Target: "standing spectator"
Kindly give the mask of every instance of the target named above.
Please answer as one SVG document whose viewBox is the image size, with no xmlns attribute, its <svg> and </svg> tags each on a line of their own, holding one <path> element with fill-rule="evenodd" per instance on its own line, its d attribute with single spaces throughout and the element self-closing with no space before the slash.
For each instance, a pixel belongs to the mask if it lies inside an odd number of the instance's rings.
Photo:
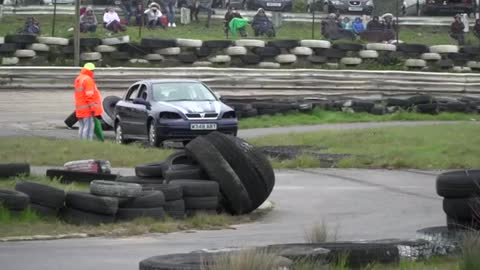
<svg viewBox="0 0 480 270">
<path fill-rule="evenodd" d="M 176 0 L 166 0 L 166 13 L 168 21 L 168 27 L 176 27 L 175 18 L 175 12 Z"/>
<path fill-rule="evenodd" d="M 384 26 L 380 21 L 379 16 L 374 16 L 372 20 L 367 24 L 367 30 L 370 31 L 382 31 L 384 30 Z"/>
<path fill-rule="evenodd" d="M 108 7 L 103 17 L 103 22 L 105 26 L 105 28 L 113 32 L 113 33 L 117 33 L 120 31 L 125 31 L 125 29 L 120 23 L 120 19 L 117 13 L 112 6 L 109 9 Z"/>
<path fill-rule="evenodd" d="M 265 35 L 269 37 L 274 37 L 275 35 L 275 29 L 273 24 L 267 17 L 263 8 L 259 8 L 256 15 L 253 18 L 252 27 L 255 33 L 255 36 L 258 36 Z"/>
<path fill-rule="evenodd" d="M 234 18 L 242 18 L 242 17 L 238 11 L 236 9 L 229 6 L 226 13 L 224 17 L 224 31 L 227 38 L 228 38 L 229 28 L 230 21 Z"/>
<path fill-rule="evenodd" d="M 201 11 L 205 11 L 207 14 L 207 19 L 206 28 L 208 28 L 210 27 L 211 19 L 211 15 L 216 13 L 214 11 L 212 8 L 212 0 L 194 0 L 194 5 L 195 7 L 193 16 L 194 16 L 196 21 L 198 22 L 198 13 Z"/>
<path fill-rule="evenodd" d="M 148 9 L 144 12 L 147 16 L 147 27 L 150 29 L 160 26 L 164 27 L 162 24 L 161 20 L 162 14 L 160 10 L 160 6 L 156 3 L 154 2 L 152 3 L 151 3 Z"/>
<path fill-rule="evenodd" d="M 134 12 L 135 16 L 135 21 L 137 26 L 141 26 L 145 25 L 145 21 L 144 18 L 145 16 L 144 11 L 144 7 L 143 0 L 137 0 L 135 10 Z"/>
<path fill-rule="evenodd" d="M 476 37 L 479 38 L 480 38 L 480 19 L 476 19 L 475 24 L 473 28 L 473 32 Z"/>
<path fill-rule="evenodd" d="M 354 33 L 358 35 L 359 34 L 365 31 L 365 27 L 361 18 L 357 16 L 352 24 L 352 28 Z"/>
<path fill-rule="evenodd" d="M 457 40 L 459 46 L 464 45 L 464 32 L 465 26 L 461 20 L 461 15 L 457 14 L 454 18 L 454 22 L 451 25 L 450 31 L 450 35 L 453 39 Z"/>
<path fill-rule="evenodd" d="M 385 39 L 387 40 L 391 40 L 395 39 L 395 37 L 397 29 L 397 25 L 396 21 L 393 20 L 393 16 L 389 15 L 384 17 L 384 21 L 383 26 L 384 24 Z"/>
<path fill-rule="evenodd" d="M 130 24 L 130 20 L 133 14 L 133 5 L 132 0 L 122 0 L 121 3 L 121 8 L 123 11 L 125 16 L 126 24 L 128 25 Z"/>
<path fill-rule="evenodd" d="M 353 31 L 353 27 L 349 17 L 345 17 L 342 21 L 342 29 L 344 30 Z"/>
<path fill-rule="evenodd" d="M 80 32 L 84 33 L 89 32 L 95 32 L 97 27 L 98 22 L 96 17 L 91 6 L 88 6 L 86 9 L 84 14 L 80 16 Z"/>
</svg>

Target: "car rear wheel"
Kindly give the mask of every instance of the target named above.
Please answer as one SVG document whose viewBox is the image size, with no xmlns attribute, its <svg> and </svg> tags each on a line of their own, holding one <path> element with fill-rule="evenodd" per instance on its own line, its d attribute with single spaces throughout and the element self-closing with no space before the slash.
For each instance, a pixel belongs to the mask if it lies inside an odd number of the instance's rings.
<svg viewBox="0 0 480 270">
<path fill-rule="evenodd" d="M 161 141 L 157 133 L 157 130 L 155 125 L 153 121 L 152 121 L 149 126 L 149 134 L 148 138 L 149 144 L 151 147 L 157 147 L 160 145 Z"/>
</svg>

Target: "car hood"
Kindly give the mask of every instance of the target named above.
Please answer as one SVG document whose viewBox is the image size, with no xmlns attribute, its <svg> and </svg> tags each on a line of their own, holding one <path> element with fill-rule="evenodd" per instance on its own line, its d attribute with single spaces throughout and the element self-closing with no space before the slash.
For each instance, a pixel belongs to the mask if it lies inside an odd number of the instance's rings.
<svg viewBox="0 0 480 270">
<path fill-rule="evenodd" d="M 156 103 L 157 107 L 161 107 L 161 110 L 165 110 L 181 112 L 182 114 L 193 113 L 214 112 L 219 113 L 226 110 L 232 110 L 220 101 L 178 101 L 164 102 L 160 101 Z"/>
</svg>

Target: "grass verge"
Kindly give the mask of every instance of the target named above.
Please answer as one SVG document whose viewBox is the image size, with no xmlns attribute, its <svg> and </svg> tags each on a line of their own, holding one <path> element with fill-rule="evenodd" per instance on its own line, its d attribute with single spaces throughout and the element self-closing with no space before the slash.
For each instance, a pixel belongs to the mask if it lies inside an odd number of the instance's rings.
<svg viewBox="0 0 480 270">
<path fill-rule="evenodd" d="M 441 113 L 437 115 L 423 114 L 411 112 L 399 112 L 391 114 L 381 115 L 375 115 L 367 113 L 357 113 L 339 112 L 327 111 L 319 109 L 315 109 L 310 113 L 302 113 L 298 112 L 285 114 L 267 115 L 243 119 L 239 123 L 239 128 L 244 129 L 275 127 L 301 125 L 308 125 L 334 123 L 374 122 L 397 121 L 420 121 L 439 120 L 443 121 L 456 120 L 474 120 L 479 119 L 479 114 L 453 113 Z"/>
<path fill-rule="evenodd" d="M 448 169 L 471 168 L 480 167 L 480 156 L 476 153 L 480 152 L 480 125 L 473 123 L 463 124 L 432 125 L 413 127 L 400 127 L 339 131 L 327 131 L 304 133 L 295 133 L 284 135 L 274 135 L 250 140 L 257 145 L 301 145 L 306 146 L 327 147 L 327 153 L 348 154 L 354 155 L 340 161 L 337 166 L 343 168 L 404 168 L 427 169 Z M 273 165 L 277 168 L 319 167 L 319 161 L 309 156 L 303 156 L 294 160 L 280 162 L 275 160 Z"/>
</svg>

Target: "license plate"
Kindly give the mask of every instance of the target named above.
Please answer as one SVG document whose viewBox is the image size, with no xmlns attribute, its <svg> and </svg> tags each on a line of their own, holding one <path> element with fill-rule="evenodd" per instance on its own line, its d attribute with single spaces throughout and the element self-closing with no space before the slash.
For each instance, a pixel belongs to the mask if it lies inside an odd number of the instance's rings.
<svg viewBox="0 0 480 270">
<path fill-rule="evenodd" d="M 271 7 L 280 7 L 281 5 L 281 3 L 267 3 L 266 6 Z"/>
<path fill-rule="evenodd" d="M 204 124 L 191 124 L 190 127 L 191 130 L 216 130 L 217 128 L 217 124 L 213 123 L 208 123 Z"/>
<path fill-rule="evenodd" d="M 349 7 L 348 10 L 351 11 L 363 11 L 363 8 L 361 7 Z"/>
</svg>

